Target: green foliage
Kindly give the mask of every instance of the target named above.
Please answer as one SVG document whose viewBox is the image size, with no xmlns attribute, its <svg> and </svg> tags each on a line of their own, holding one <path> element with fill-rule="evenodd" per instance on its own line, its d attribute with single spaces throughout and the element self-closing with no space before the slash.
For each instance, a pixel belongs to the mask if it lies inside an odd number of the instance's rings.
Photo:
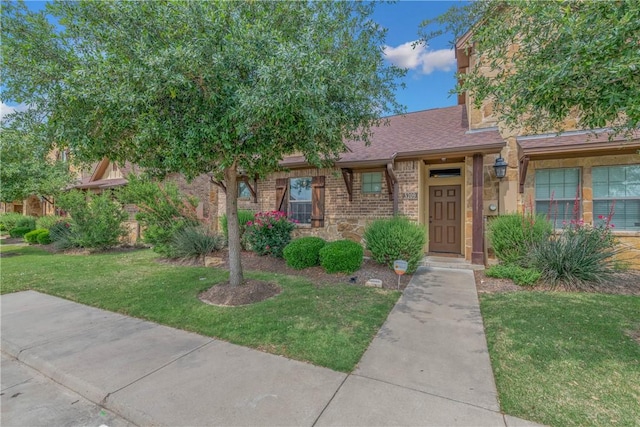
<svg viewBox="0 0 640 427">
<path fill-rule="evenodd" d="M 364 251 L 361 245 L 350 240 L 341 240 L 327 243 L 320 251 L 320 263 L 327 273 L 333 273 L 338 272 L 351 273 L 357 271 L 362 266 Z"/>
<path fill-rule="evenodd" d="M 38 244 L 45 245 L 52 243 L 49 230 L 44 229 L 44 231 L 38 234 L 37 239 Z"/>
<path fill-rule="evenodd" d="M 154 251 L 165 256 L 173 256 L 173 240 L 176 233 L 188 227 L 195 227 L 199 225 L 195 209 L 198 201 L 181 193 L 176 184 L 172 182 L 161 184 L 147 177 L 138 177 L 131 174 L 128 178 L 128 184 L 119 192 L 118 197 L 121 202 L 136 205 L 139 211 L 136 215 L 136 219 L 141 225 L 143 230 L 142 237 L 144 242 L 152 245 Z"/>
<path fill-rule="evenodd" d="M 246 228 L 248 222 L 253 220 L 255 215 L 253 211 L 247 210 L 239 209 L 237 213 L 239 226 L 241 244 L 243 245 L 243 249 L 246 249 L 245 244 L 244 235 Z M 225 241 L 228 241 L 228 226 L 227 217 L 225 213 L 220 220 L 221 226 L 223 230 Z"/>
<path fill-rule="evenodd" d="M 68 169 L 68 165 L 48 157 L 49 151 L 52 147 L 49 142 L 38 136 L 36 132 L 29 132 L 16 128 L 9 128 L 10 124 L 3 119 L 0 140 L 0 157 L 2 161 L 2 168 L 0 168 L 0 201 L 7 202 L 26 199 L 31 195 L 52 196 L 63 190 L 71 181 L 71 176 Z M 3 76 L 4 74 L 4 61 L 3 63 Z"/>
<path fill-rule="evenodd" d="M 10 212 L 11 213 L 0 213 L 0 230 L 9 231 L 16 226 L 17 222 L 25 216 L 21 215 L 23 214 Z"/>
<path fill-rule="evenodd" d="M 22 216 L 16 220 L 15 226 L 18 227 L 28 228 L 31 230 L 35 230 L 36 228 L 36 218 L 32 216 Z"/>
<path fill-rule="evenodd" d="M 41 229 L 49 229 L 55 224 L 60 221 L 64 221 L 65 219 L 64 217 L 53 215 L 46 215 L 48 216 L 44 216 L 37 218 L 36 223 L 36 228 Z"/>
<path fill-rule="evenodd" d="M 39 235 L 45 232 L 49 231 L 45 229 L 37 229 L 27 233 L 24 235 L 24 239 L 27 243 L 32 244 L 37 244 Z"/>
<path fill-rule="evenodd" d="M 455 8 L 440 18 L 423 23 L 425 31 L 432 26 L 440 29 L 430 34 L 423 34 L 426 40 L 443 32 L 453 32 L 457 38 L 471 28 L 475 65 L 458 76 L 461 83 L 455 91 L 472 93 L 477 107 L 487 100 L 492 100 L 495 114 L 512 127 L 529 129 L 531 133 L 563 129 L 565 118 L 572 114 L 580 118 L 579 126 L 594 129 L 612 127 L 614 132 L 632 134 L 640 123 L 640 81 L 639 74 L 640 54 L 635 43 L 640 27 L 640 3 L 635 0 L 609 1 L 553 2 L 533 0 L 524 0 L 513 3 L 497 0 L 481 0 Z M 519 49 L 508 49 L 516 44 Z"/>
<path fill-rule="evenodd" d="M 271 211 L 269 212 L 262 212 L 255 214 L 253 221 L 249 221 L 246 226 L 245 235 L 247 241 L 252 251 L 260 255 L 270 255 L 276 257 L 283 257 L 283 250 L 289 243 L 291 239 L 291 233 L 296 225 L 288 219 L 285 213 L 277 211 Z"/>
<path fill-rule="evenodd" d="M 605 283 L 616 271 L 618 266 L 614 258 L 622 249 L 617 245 L 608 222 L 597 226 L 586 225 L 579 221 L 574 221 L 564 227 L 562 232 L 552 239 L 541 243 L 533 247 L 532 256 L 533 264 L 542 274 L 542 279 L 547 283 L 553 286 L 561 284 L 565 287 L 571 289 L 588 289 L 592 283 Z"/>
<path fill-rule="evenodd" d="M 177 258 L 198 258 L 206 256 L 210 253 L 221 249 L 224 245 L 224 239 L 222 235 L 213 233 L 201 226 L 189 226 L 175 232 L 171 245 L 171 256 Z"/>
<path fill-rule="evenodd" d="M 366 248 L 371 251 L 372 259 L 379 263 L 393 268 L 394 261 L 399 260 L 406 260 L 408 263 L 408 273 L 413 273 L 424 255 L 424 246 L 426 242 L 425 229 L 418 224 L 412 222 L 404 217 L 397 216 L 391 219 L 383 219 L 374 221 L 365 228 L 364 239 L 366 242 Z"/>
<path fill-rule="evenodd" d="M 32 231 L 33 230 L 29 227 L 13 227 L 9 232 L 10 237 L 13 238 L 17 238 L 24 237 L 24 235 Z"/>
<path fill-rule="evenodd" d="M 120 239 L 125 236 L 127 232 L 123 225 L 128 216 L 119 203 L 113 200 L 107 191 L 99 195 L 73 190 L 61 195 L 58 199 L 58 205 L 70 214 L 73 220 L 71 227 L 71 233 L 68 237 L 72 245 L 84 248 L 97 249 L 105 249 L 116 246 L 120 243 Z"/>
<path fill-rule="evenodd" d="M 497 258 L 504 264 L 516 264 L 524 267 L 528 267 L 530 262 L 530 254 L 532 247 L 548 240 L 551 235 L 552 229 L 552 224 L 542 215 L 535 216 L 529 214 L 525 215 L 517 214 L 505 214 L 493 218 L 488 224 L 488 238 Z"/>
<path fill-rule="evenodd" d="M 309 267 L 320 265 L 320 250 L 325 246 L 326 242 L 324 239 L 317 237 L 302 237 L 291 242 L 283 249 L 283 256 L 288 266 L 297 269 L 303 269 Z"/>
<path fill-rule="evenodd" d="M 380 47 L 385 45 L 385 28 L 371 22 L 376 2 L 253 1 L 234 2 L 220 0 L 183 2 L 163 1 L 141 2 L 48 2 L 43 12 L 31 12 L 22 2 L 4 2 L 2 9 L 2 100 L 28 103 L 29 113 L 18 113 L 13 119 L 30 130 L 37 129 L 45 141 L 66 141 L 78 162 L 93 162 L 106 156 L 113 161 L 135 163 L 156 176 L 176 172 L 191 178 L 206 173 L 228 185 L 230 198 L 237 200 L 235 180 L 239 173 L 263 176 L 278 169 L 283 156 L 299 151 L 313 165 L 327 164 L 345 152 L 345 140 L 370 141 L 371 129 L 381 123 L 381 115 L 404 111 L 394 98 L 405 71 L 384 60 Z M 231 262 L 230 280 L 235 286 L 242 282 L 239 235 L 235 229 L 229 243 Z M 227 203 L 228 209 L 236 209 L 236 203 Z M 60 28 L 51 22 L 63 22 Z"/>
<path fill-rule="evenodd" d="M 513 264 L 500 264 L 489 267 L 485 272 L 487 276 L 491 277 L 511 279 L 515 284 L 523 286 L 530 286 L 535 284 L 541 276 L 540 271 L 534 268 L 526 268 Z"/>
</svg>

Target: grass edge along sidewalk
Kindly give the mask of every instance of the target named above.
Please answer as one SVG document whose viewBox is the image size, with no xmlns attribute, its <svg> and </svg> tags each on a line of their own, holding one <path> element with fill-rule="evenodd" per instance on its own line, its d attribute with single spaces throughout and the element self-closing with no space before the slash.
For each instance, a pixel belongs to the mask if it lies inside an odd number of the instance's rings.
<svg viewBox="0 0 640 427">
<path fill-rule="evenodd" d="M 73 301 L 209 336 L 343 372 L 350 372 L 358 362 L 400 295 L 397 291 L 346 285 L 318 285 L 300 277 L 250 271 L 246 277 L 278 283 L 282 289 L 281 294 L 263 302 L 241 307 L 217 307 L 202 303 L 197 297 L 199 293 L 229 278 L 226 271 L 212 268 L 177 266 L 158 263 L 156 254 L 149 250 L 83 255 L 52 254 L 36 247 L 3 245 L 0 249 L 3 253 L 1 273 L 2 294 L 30 289 L 68 299 Z"/>
</svg>

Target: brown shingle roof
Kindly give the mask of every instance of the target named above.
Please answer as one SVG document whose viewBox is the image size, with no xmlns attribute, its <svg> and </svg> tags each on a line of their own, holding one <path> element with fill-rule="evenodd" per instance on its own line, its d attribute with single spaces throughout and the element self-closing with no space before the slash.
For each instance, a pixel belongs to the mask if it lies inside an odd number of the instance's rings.
<svg viewBox="0 0 640 427">
<path fill-rule="evenodd" d="M 517 141 L 522 149 L 524 154 L 549 154 L 556 153 L 561 154 L 591 151 L 606 151 L 602 154 L 615 154 L 621 150 L 626 151 L 636 149 L 640 146 L 640 131 L 634 132 L 630 140 L 621 135 L 610 137 L 609 130 L 603 129 L 594 131 L 571 131 L 559 134 L 534 135 L 517 137 Z"/>
<path fill-rule="evenodd" d="M 494 128 L 469 132 L 465 105 L 434 109 L 388 117 L 388 125 L 374 128 L 370 146 L 366 146 L 361 142 L 350 141 L 346 143 L 350 151 L 343 154 L 338 161 L 338 165 L 376 163 L 383 164 L 394 158 L 406 158 L 445 154 L 450 155 L 459 155 L 489 151 L 496 152 L 505 145 L 498 131 Z M 301 166 L 305 163 L 302 156 L 286 157 L 281 164 L 286 167 Z"/>
</svg>

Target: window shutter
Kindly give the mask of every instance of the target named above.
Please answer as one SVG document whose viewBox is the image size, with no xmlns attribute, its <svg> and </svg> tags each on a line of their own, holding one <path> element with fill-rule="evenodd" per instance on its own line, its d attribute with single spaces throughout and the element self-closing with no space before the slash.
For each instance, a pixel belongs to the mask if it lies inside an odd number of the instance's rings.
<svg viewBox="0 0 640 427">
<path fill-rule="evenodd" d="M 286 178 L 280 178 L 276 180 L 276 203 L 275 210 L 278 211 L 287 212 L 286 193 L 287 195 L 288 179 Z"/>
<path fill-rule="evenodd" d="M 317 176 L 312 178 L 312 207 L 311 224 L 312 228 L 317 228 L 324 227 L 325 194 L 325 176 Z"/>
</svg>

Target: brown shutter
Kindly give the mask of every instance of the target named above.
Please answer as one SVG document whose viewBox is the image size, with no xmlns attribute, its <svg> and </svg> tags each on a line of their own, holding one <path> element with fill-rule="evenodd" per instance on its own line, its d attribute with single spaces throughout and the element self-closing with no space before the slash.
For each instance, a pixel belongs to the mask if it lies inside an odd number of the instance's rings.
<svg viewBox="0 0 640 427">
<path fill-rule="evenodd" d="M 324 227 L 325 194 L 325 176 L 317 176 L 312 178 L 312 205 L 311 226 L 314 228 Z"/>
<path fill-rule="evenodd" d="M 288 183 L 288 178 L 280 178 L 276 180 L 276 203 L 275 210 L 278 211 L 287 212 L 287 206 L 286 199 Z"/>
</svg>

